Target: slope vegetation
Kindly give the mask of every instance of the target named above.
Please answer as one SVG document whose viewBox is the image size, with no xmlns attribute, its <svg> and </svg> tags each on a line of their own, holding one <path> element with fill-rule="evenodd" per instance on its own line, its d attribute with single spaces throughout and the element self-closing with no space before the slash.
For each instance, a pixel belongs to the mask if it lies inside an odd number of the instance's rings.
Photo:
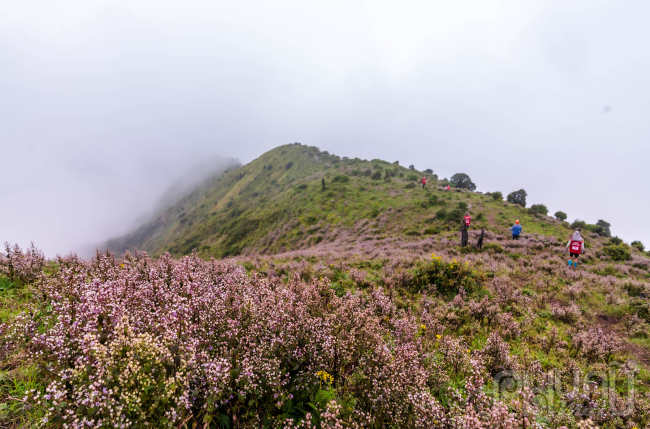
<svg viewBox="0 0 650 429">
<path fill-rule="evenodd" d="M 221 257 L 251 253 L 273 254 L 290 250 L 305 249 L 320 243 L 332 242 L 343 235 L 352 235 L 363 241 L 369 237 L 401 237 L 412 240 L 458 230 L 463 213 L 468 210 L 474 217 L 473 228 L 505 234 L 516 218 L 524 223 L 524 231 L 565 239 L 569 232 L 568 224 L 546 216 L 536 215 L 518 205 L 511 205 L 482 194 L 459 189 L 446 190 L 438 183 L 434 174 L 427 174 L 385 161 L 342 158 L 309 146 L 289 144 L 271 150 L 245 166 L 234 168 L 214 178 L 151 221 L 129 235 L 109 242 L 109 248 L 119 253 L 137 247 L 157 256 L 167 251 L 176 256 L 186 255 L 196 249 L 202 257 Z M 423 190 L 420 182 L 423 175 L 428 177 L 427 187 Z"/>
</svg>

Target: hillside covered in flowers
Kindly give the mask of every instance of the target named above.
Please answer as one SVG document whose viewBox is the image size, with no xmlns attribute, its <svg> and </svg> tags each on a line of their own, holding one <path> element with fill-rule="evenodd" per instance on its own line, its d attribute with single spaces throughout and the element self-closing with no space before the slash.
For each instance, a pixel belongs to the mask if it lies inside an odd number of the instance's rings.
<svg viewBox="0 0 650 429">
<path fill-rule="evenodd" d="M 583 226 L 587 249 L 578 267 L 568 268 L 565 248 L 571 229 L 568 223 L 483 194 L 462 190 L 443 191 L 432 176 L 429 191 L 409 186 L 409 170 L 390 163 L 335 159 L 309 148 L 295 145 L 276 149 L 276 160 L 294 150 L 313 161 L 288 161 L 276 178 L 278 163 L 254 162 L 214 180 L 233 184 L 189 196 L 133 234 L 112 243 L 113 250 L 84 259 L 73 254 L 47 260 L 34 245 L 26 250 L 7 244 L 0 257 L 0 427 L 118 428 L 174 427 L 185 428 L 637 428 L 650 426 L 650 258 L 640 245 L 632 246 Z M 476 217 L 469 232 L 469 246 L 461 247 L 455 210 L 469 210 Z M 510 240 L 507 227 L 514 218 L 522 220 L 524 231 L 519 240 Z M 260 194 L 258 188 L 275 181 L 279 190 Z M 137 242 L 148 251 L 119 248 Z M 250 220 L 256 227 L 234 234 Z M 261 220 L 270 213 L 278 213 L 275 219 Z M 474 246 L 483 235 L 483 247 Z M 262 182 L 261 171 L 271 175 Z"/>
</svg>

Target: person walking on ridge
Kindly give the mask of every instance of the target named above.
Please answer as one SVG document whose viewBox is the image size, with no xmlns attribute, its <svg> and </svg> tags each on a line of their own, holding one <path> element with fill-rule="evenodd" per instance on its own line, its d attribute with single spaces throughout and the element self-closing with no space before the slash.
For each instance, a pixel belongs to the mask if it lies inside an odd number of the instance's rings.
<svg viewBox="0 0 650 429">
<path fill-rule="evenodd" d="M 516 220 L 516 223 L 510 229 L 512 232 L 512 239 L 514 240 L 518 240 L 522 230 L 522 226 L 520 224 L 519 220 Z"/>
<path fill-rule="evenodd" d="M 425 175 L 422 179 L 422 187 L 424 190 L 426 183 L 426 177 Z"/>
<path fill-rule="evenodd" d="M 466 226 L 468 230 L 469 229 L 471 222 L 472 217 L 471 216 L 468 211 L 467 213 L 466 211 L 463 221 Z"/>
<path fill-rule="evenodd" d="M 568 266 L 576 268 L 578 264 L 577 260 L 581 254 L 585 253 L 584 240 L 581 236 L 580 231 L 575 231 L 567 244 L 565 249 L 569 251 L 571 259 L 568 260 Z"/>
</svg>

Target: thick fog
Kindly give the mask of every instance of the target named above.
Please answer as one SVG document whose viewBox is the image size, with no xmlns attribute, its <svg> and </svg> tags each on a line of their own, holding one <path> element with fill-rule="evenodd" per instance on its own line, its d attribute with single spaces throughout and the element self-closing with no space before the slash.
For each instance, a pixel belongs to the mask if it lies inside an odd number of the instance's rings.
<svg viewBox="0 0 650 429">
<path fill-rule="evenodd" d="M 190 183 L 231 157 L 246 163 L 277 145 L 298 141 L 343 156 L 384 159 L 435 171 L 442 179 L 460 171 L 470 175 L 481 191 L 527 189 L 529 204 L 539 203 L 594 224 L 599 218 L 611 222 L 613 234 L 650 245 L 650 228 L 645 220 L 650 208 L 647 167 L 650 154 L 650 1 L 567 1 L 305 1 L 65 1 L 39 2 L 27 0 L 2 4 L 0 12 L 0 239 L 25 245 L 32 240 L 50 256 L 127 232 L 148 215 L 170 185 Z"/>
</svg>

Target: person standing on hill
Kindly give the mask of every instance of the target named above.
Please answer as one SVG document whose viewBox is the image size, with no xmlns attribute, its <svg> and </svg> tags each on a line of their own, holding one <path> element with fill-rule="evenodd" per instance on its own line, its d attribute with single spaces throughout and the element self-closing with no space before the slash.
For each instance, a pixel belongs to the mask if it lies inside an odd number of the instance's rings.
<svg viewBox="0 0 650 429">
<path fill-rule="evenodd" d="M 446 187 L 447 190 L 451 190 L 450 186 L 448 184 Z"/>
<path fill-rule="evenodd" d="M 426 176 L 422 178 L 422 188 L 424 189 L 426 184 Z"/>
<path fill-rule="evenodd" d="M 510 229 L 512 232 L 512 239 L 514 240 L 518 240 L 522 230 L 522 226 L 520 224 L 519 220 L 516 220 L 516 223 Z"/>
<path fill-rule="evenodd" d="M 575 231 L 568 243 L 565 250 L 568 250 L 572 259 L 569 259 L 568 264 L 569 267 L 577 267 L 578 263 L 577 260 L 581 254 L 585 253 L 584 240 L 581 236 L 580 231 Z"/>
<path fill-rule="evenodd" d="M 471 222 L 472 217 L 471 216 L 468 211 L 467 213 L 466 211 L 463 221 L 466 226 L 468 230 L 469 229 Z"/>
</svg>

